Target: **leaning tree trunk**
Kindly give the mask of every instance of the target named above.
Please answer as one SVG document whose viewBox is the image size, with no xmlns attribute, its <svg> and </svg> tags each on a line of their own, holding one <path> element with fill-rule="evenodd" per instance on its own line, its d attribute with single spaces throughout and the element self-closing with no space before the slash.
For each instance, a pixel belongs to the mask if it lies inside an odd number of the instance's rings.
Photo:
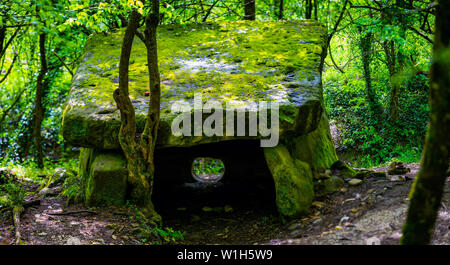
<svg viewBox="0 0 450 265">
<path fill-rule="evenodd" d="M 255 20 L 255 12 L 256 14 L 255 8 L 256 10 L 255 1 L 257 0 L 244 0 L 244 19 L 247 20 Z"/>
<path fill-rule="evenodd" d="M 34 116 L 34 120 L 33 135 L 36 152 L 37 163 L 39 168 L 43 168 L 43 154 L 41 136 L 41 129 L 43 118 L 44 112 L 43 101 L 45 90 L 45 83 L 44 79 L 47 72 L 47 66 L 45 48 L 46 33 L 41 33 L 39 36 L 40 60 L 41 64 L 41 68 L 37 78 L 36 89 L 35 103 Z"/>
<path fill-rule="evenodd" d="M 141 15 L 136 11 L 132 11 L 129 22 L 125 31 L 121 53 L 119 68 L 119 88 L 115 90 L 113 96 L 120 110 L 121 116 L 121 127 L 119 135 L 119 141 L 122 149 L 127 160 L 128 180 L 131 187 L 131 197 L 134 202 L 139 208 L 141 213 L 151 222 L 155 224 L 160 224 L 161 218 L 155 211 L 151 199 L 154 174 L 154 152 L 159 122 L 160 102 L 160 80 L 157 62 L 156 41 L 156 29 L 159 22 L 159 0 L 152 0 L 152 11 L 146 19 L 145 42 L 147 54 L 150 84 L 150 98 L 149 109 L 144 130 L 140 137 L 136 137 L 136 118 L 134 108 L 129 97 L 128 81 L 129 63 L 133 40 L 137 32 Z"/>
<path fill-rule="evenodd" d="M 406 220 L 403 230 L 403 236 L 401 240 L 401 244 L 428 244 L 431 239 L 436 218 L 440 205 L 446 178 L 446 172 L 449 166 L 450 132 L 450 44 L 450 0 L 440 0 L 436 13 L 436 20 L 433 60 L 431 71 L 430 94 L 430 124 L 427 133 L 420 170 L 411 189 L 409 206 Z"/>
</svg>

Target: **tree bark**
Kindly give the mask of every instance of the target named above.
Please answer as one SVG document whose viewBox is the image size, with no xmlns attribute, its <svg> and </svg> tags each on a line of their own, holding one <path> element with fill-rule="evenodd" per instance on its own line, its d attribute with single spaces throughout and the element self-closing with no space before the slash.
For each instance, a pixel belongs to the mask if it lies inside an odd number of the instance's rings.
<svg viewBox="0 0 450 265">
<path fill-rule="evenodd" d="M 372 58 L 371 53 L 372 55 L 372 48 L 373 34 L 370 32 L 364 33 L 363 29 L 359 28 L 360 35 L 360 39 L 359 46 L 361 54 L 361 60 L 363 68 L 363 72 L 365 83 L 366 91 L 365 89 L 367 99 L 368 99 L 370 109 L 373 116 L 377 117 L 379 113 L 378 103 L 376 99 L 375 91 L 373 90 L 372 83 L 370 65 Z"/>
<path fill-rule="evenodd" d="M 433 53 L 433 62 L 431 67 L 430 98 L 430 122 L 428 130 L 419 172 L 412 187 L 410 195 L 410 202 L 401 240 L 401 244 L 428 244 L 432 236 L 434 226 L 440 205 L 446 178 L 446 173 L 449 164 L 450 134 L 450 59 L 449 55 L 450 49 L 450 10 L 450 0 L 441 0 L 437 8 L 436 17 L 435 35 Z"/>
<path fill-rule="evenodd" d="M 275 3 L 274 10 L 275 8 L 275 13 L 278 19 L 278 20 L 282 20 L 283 19 L 284 7 L 284 1 L 282 0 L 276 0 Z"/>
<path fill-rule="evenodd" d="M 318 20 L 318 3 L 317 1 L 319 0 L 314 0 L 314 19 L 317 20 Z"/>
<path fill-rule="evenodd" d="M 33 136 L 36 153 L 37 164 L 39 168 L 43 168 L 43 154 L 41 136 L 41 129 L 44 113 L 43 99 L 45 92 L 45 76 L 47 73 L 47 66 L 45 46 L 46 38 L 46 34 L 42 32 L 39 36 L 40 62 L 41 66 L 40 71 L 37 78 L 36 89 L 35 103 L 34 116 Z"/>
<path fill-rule="evenodd" d="M 155 211 L 151 199 L 154 174 L 154 153 L 160 114 L 160 80 L 157 57 L 157 48 L 156 31 L 159 21 L 159 0 L 152 0 L 152 11 L 146 18 L 146 28 L 144 32 L 144 38 L 147 51 L 147 57 L 149 74 L 150 92 L 150 100 L 148 113 L 143 133 L 138 138 L 136 134 L 136 120 L 134 108 L 129 97 L 128 81 L 129 63 L 134 36 L 136 35 L 141 16 L 136 10 L 132 11 L 124 36 L 119 67 L 119 89 L 115 90 L 113 95 L 121 114 L 121 127 L 119 135 L 119 141 L 127 161 L 128 179 L 131 189 L 131 197 L 134 202 L 139 208 L 142 215 L 155 224 L 160 224 L 161 218 Z"/>
<path fill-rule="evenodd" d="M 312 0 L 305 0 L 305 18 L 307 19 L 311 19 L 312 13 Z"/>
<path fill-rule="evenodd" d="M 244 0 L 244 20 L 255 20 L 255 8 L 256 10 L 255 1 L 257 0 Z"/>
</svg>

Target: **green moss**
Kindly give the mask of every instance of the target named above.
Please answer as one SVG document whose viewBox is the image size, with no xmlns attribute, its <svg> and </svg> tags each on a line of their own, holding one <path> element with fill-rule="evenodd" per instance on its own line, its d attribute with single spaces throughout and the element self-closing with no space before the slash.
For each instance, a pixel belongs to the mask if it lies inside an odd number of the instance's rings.
<svg viewBox="0 0 450 265">
<path fill-rule="evenodd" d="M 339 172 L 339 175 L 345 178 L 351 178 L 356 176 L 357 174 L 357 172 L 351 167 L 345 163 L 339 160 L 338 159 L 331 167 L 331 169 L 340 171 Z"/>
<path fill-rule="evenodd" d="M 107 152 L 109 153 L 97 153 L 95 154 L 91 156 L 92 161 L 90 165 L 86 188 L 86 203 L 88 206 L 95 205 L 121 205 L 125 203 L 125 199 L 127 183 L 127 177 L 128 173 L 126 167 L 126 161 L 122 154 Z"/>
<path fill-rule="evenodd" d="M 264 148 L 264 152 L 268 166 L 272 174 L 275 184 L 277 208 L 280 213 L 284 218 L 293 218 L 301 216 L 309 212 L 310 206 L 314 198 L 314 190 L 312 180 L 312 173 L 308 164 L 296 159 L 292 159 L 286 147 L 280 144 L 279 146 L 271 148 Z"/>
<path fill-rule="evenodd" d="M 330 168 L 338 159 L 335 150 L 332 138 L 330 133 L 329 128 L 328 120 L 325 113 L 324 113 L 316 130 L 315 130 L 308 134 L 297 137 L 292 140 L 294 143 L 292 153 L 295 158 L 299 159 L 308 163 L 315 172 L 326 169 Z"/>
<path fill-rule="evenodd" d="M 227 102 L 242 101 L 276 101 L 280 103 L 282 111 L 289 110 L 281 114 L 281 132 L 297 132 L 301 134 L 315 129 L 320 116 L 320 65 L 322 49 L 326 41 L 326 29 L 319 23 L 308 21 L 274 22 L 243 21 L 245 22 L 222 22 L 211 24 L 167 25 L 159 27 L 158 38 L 158 55 L 161 78 L 161 121 L 170 123 L 171 119 L 166 119 L 174 100 L 182 99 L 192 101 L 195 92 L 201 92 L 205 102 L 211 99 L 219 100 L 224 106 Z M 69 143 L 80 146 L 113 149 L 119 148 L 117 137 L 119 115 L 112 96 L 113 91 L 118 87 L 118 70 L 123 30 L 119 30 L 108 34 L 97 34 L 90 37 L 86 45 L 84 57 L 75 74 L 67 102 L 63 112 L 63 136 Z M 130 96 L 135 107 L 139 127 L 143 127 L 149 99 L 145 96 L 148 86 L 147 62 L 145 45 L 136 37 L 133 46 L 130 64 Z M 172 143 L 157 142 L 159 146 L 173 146 Z M 160 131 L 160 135 L 170 134 L 170 131 Z M 161 139 L 173 140 L 170 136 Z"/>
</svg>

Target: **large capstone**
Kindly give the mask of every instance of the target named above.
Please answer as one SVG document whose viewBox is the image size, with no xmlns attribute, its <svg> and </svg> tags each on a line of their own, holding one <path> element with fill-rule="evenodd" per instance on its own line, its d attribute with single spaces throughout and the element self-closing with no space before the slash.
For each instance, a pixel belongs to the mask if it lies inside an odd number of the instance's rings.
<svg viewBox="0 0 450 265">
<path fill-rule="evenodd" d="M 161 119 L 157 142 L 158 147 L 187 146 L 241 138 L 234 129 L 234 136 L 227 135 L 211 137 L 199 136 L 190 136 L 176 137 L 171 133 L 171 122 L 179 115 L 171 112 L 173 104 L 182 100 L 193 106 L 194 94 L 201 93 L 203 103 L 216 100 L 225 108 L 227 103 L 237 109 L 241 106 L 240 102 L 276 102 L 280 104 L 280 137 L 291 135 L 303 135 L 316 129 L 323 111 L 321 104 L 320 73 L 321 56 L 326 39 L 326 29 L 320 24 L 312 21 L 294 22 L 226 22 L 214 24 L 174 25 L 160 26 L 158 34 L 158 52 L 161 77 Z M 123 30 L 106 35 L 98 34 L 91 36 L 86 44 L 84 56 L 74 76 L 69 96 L 63 111 L 63 134 L 66 141 L 76 146 L 106 149 L 120 149 L 118 138 L 120 123 L 120 115 L 112 96 L 113 91 L 118 87 L 118 70 Z M 145 45 L 138 37 L 134 40 L 130 64 L 130 96 L 136 111 L 138 131 L 143 129 L 147 112 L 149 97 L 145 95 L 148 88 L 147 60 Z M 248 138 L 260 138 L 261 136 L 248 136 Z M 247 123 L 250 115 L 246 115 Z M 208 118 L 205 113 L 202 118 Z M 254 108 L 247 111 L 254 112 Z"/>
<path fill-rule="evenodd" d="M 158 27 L 158 51 L 161 80 L 161 118 L 157 141 L 157 149 L 177 147 L 191 148 L 197 145 L 244 139 L 259 139 L 268 137 L 259 134 L 250 136 L 248 126 L 257 109 L 248 106 L 256 106 L 260 103 L 279 103 L 279 145 L 264 149 L 266 161 L 274 179 L 278 209 L 283 217 L 296 217 L 307 213 L 314 197 L 314 177 L 318 171 L 328 168 L 337 160 L 329 130 L 328 120 L 323 105 L 321 81 L 321 68 L 326 50 L 327 33 L 324 26 L 312 20 L 278 22 L 241 21 L 184 25 L 166 25 Z M 114 90 L 118 88 L 118 71 L 123 29 L 112 33 L 92 35 L 86 43 L 84 56 L 74 76 L 69 96 L 63 111 L 63 136 L 70 145 L 83 147 L 80 159 L 80 174 L 85 181 L 87 204 L 120 204 L 126 200 L 126 162 L 121 153 L 118 138 L 121 117 L 112 95 Z M 193 135 L 195 126 L 191 126 L 191 135 L 173 135 L 171 127 L 179 113 L 172 113 L 172 107 L 181 102 L 194 107 L 186 112 L 194 124 L 195 110 L 194 101 L 200 95 L 202 104 L 214 101 L 222 108 L 231 107 L 238 111 L 246 111 L 244 118 L 247 130 L 245 136 L 238 136 L 236 125 L 229 135 L 224 126 L 223 135 Z M 130 96 L 136 112 L 137 132 L 143 131 L 149 102 L 146 48 L 140 38 L 135 38 L 131 54 L 129 79 Z M 210 114 L 203 113 L 202 124 Z M 226 124 L 226 115 L 223 115 L 223 124 Z"/>
</svg>

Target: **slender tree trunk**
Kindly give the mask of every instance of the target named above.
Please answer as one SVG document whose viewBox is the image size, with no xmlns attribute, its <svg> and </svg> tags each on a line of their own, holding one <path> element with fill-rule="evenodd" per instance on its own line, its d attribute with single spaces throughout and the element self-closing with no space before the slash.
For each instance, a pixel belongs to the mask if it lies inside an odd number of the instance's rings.
<svg viewBox="0 0 450 265">
<path fill-rule="evenodd" d="M 128 174 L 128 181 L 131 187 L 131 197 L 139 208 L 141 213 L 151 222 L 155 224 L 160 224 L 161 218 L 155 211 L 151 199 L 154 174 L 154 153 L 160 114 L 160 81 L 157 57 L 157 50 L 156 31 L 159 21 L 159 0 L 152 0 L 152 11 L 146 18 L 146 26 L 144 40 L 147 50 L 147 54 L 150 88 L 150 98 L 149 109 L 144 130 L 140 137 L 136 137 L 136 120 L 134 108 L 129 97 L 128 82 L 129 63 L 134 36 L 136 35 L 141 17 L 137 11 L 132 11 L 124 36 L 119 67 L 119 88 L 113 94 L 115 100 L 120 110 L 121 116 L 121 127 L 119 135 L 119 141 L 127 161 Z"/>
<path fill-rule="evenodd" d="M 34 117 L 33 135 L 36 152 L 36 156 L 37 162 L 39 168 L 43 168 L 43 155 L 41 135 L 41 128 L 44 114 L 44 110 L 43 101 L 45 90 L 45 76 L 47 73 L 47 67 L 45 47 L 46 37 L 46 33 L 41 33 L 39 36 L 39 42 L 40 58 L 41 68 L 37 78 L 35 102 Z"/>
<path fill-rule="evenodd" d="M 446 178 L 446 173 L 449 164 L 450 134 L 450 59 L 449 55 L 450 49 L 450 0 L 440 0 L 437 8 L 434 45 L 433 54 L 433 61 L 431 69 L 430 96 L 430 121 L 423 153 L 420 170 L 411 189 L 409 206 L 406 220 L 403 230 L 403 236 L 401 240 L 401 244 L 428 244 L 432 236 L 436 218 L 440 205 Z"/>
<path fill-rule="evenodd" d="M 383 44 L 383 48 L 385 53 L 386 59 L 386 65 L 388 69 L 390 81 L 391 90 L 389 102 L 388 117 L 387 117 L 389 121 L 394 122 L 398 120 L 399 113 L 398 115 L 399 94 L 401 83 L 398 77 L 398 74 L 401 73 L 403 64 L 402 65 L 401 60 L 402 54 L 399 52 L 396 54 L 394 41 L 388 41 Z"/>
<path fill-rule="evenodd" d="M 314 19 L 317 20 L 318 20 L 318 3 L 317 1 L 319 0 L 314 0 Z"/>
<path fill-rule="evenodd" d="M 283 19 L 284 7 L 284 1 L 282 0 L 276 0 L 275 3 L 274 10 L 275 8 L 275 13 L 278 19 L 278 20 L 282 20 Z"/>
<path fill-rule="evenodd" d="M 307 19 L 311 19 L 312 13 L 312 0 L 305 0 L 305 18 Z"/>
<path fill-rule="evenodd" d="M 360 41 L 359 46 L 361 54 L 361 58 L 363 69 L 366 90 L 366 96 L 368 100 L 370 109 L 373 115 L 378 116 L 379 109 L 378 103 L 376 99 L 375 91 L 373 90 L 371 76 L 370 64 L 372 59 L 371 55 L 372 53 L 372 48 L 373 34 L 369 32 L 364 33 L 362 28 L 359 28 L 360 34 Z"/>
<path fill-rule="evenodd" d="M 244 20 L 255 20 L 255 11 L 256 7 L 255 6 L 255 1 L 257 0 L 244 0 Z"/>
</svg>

